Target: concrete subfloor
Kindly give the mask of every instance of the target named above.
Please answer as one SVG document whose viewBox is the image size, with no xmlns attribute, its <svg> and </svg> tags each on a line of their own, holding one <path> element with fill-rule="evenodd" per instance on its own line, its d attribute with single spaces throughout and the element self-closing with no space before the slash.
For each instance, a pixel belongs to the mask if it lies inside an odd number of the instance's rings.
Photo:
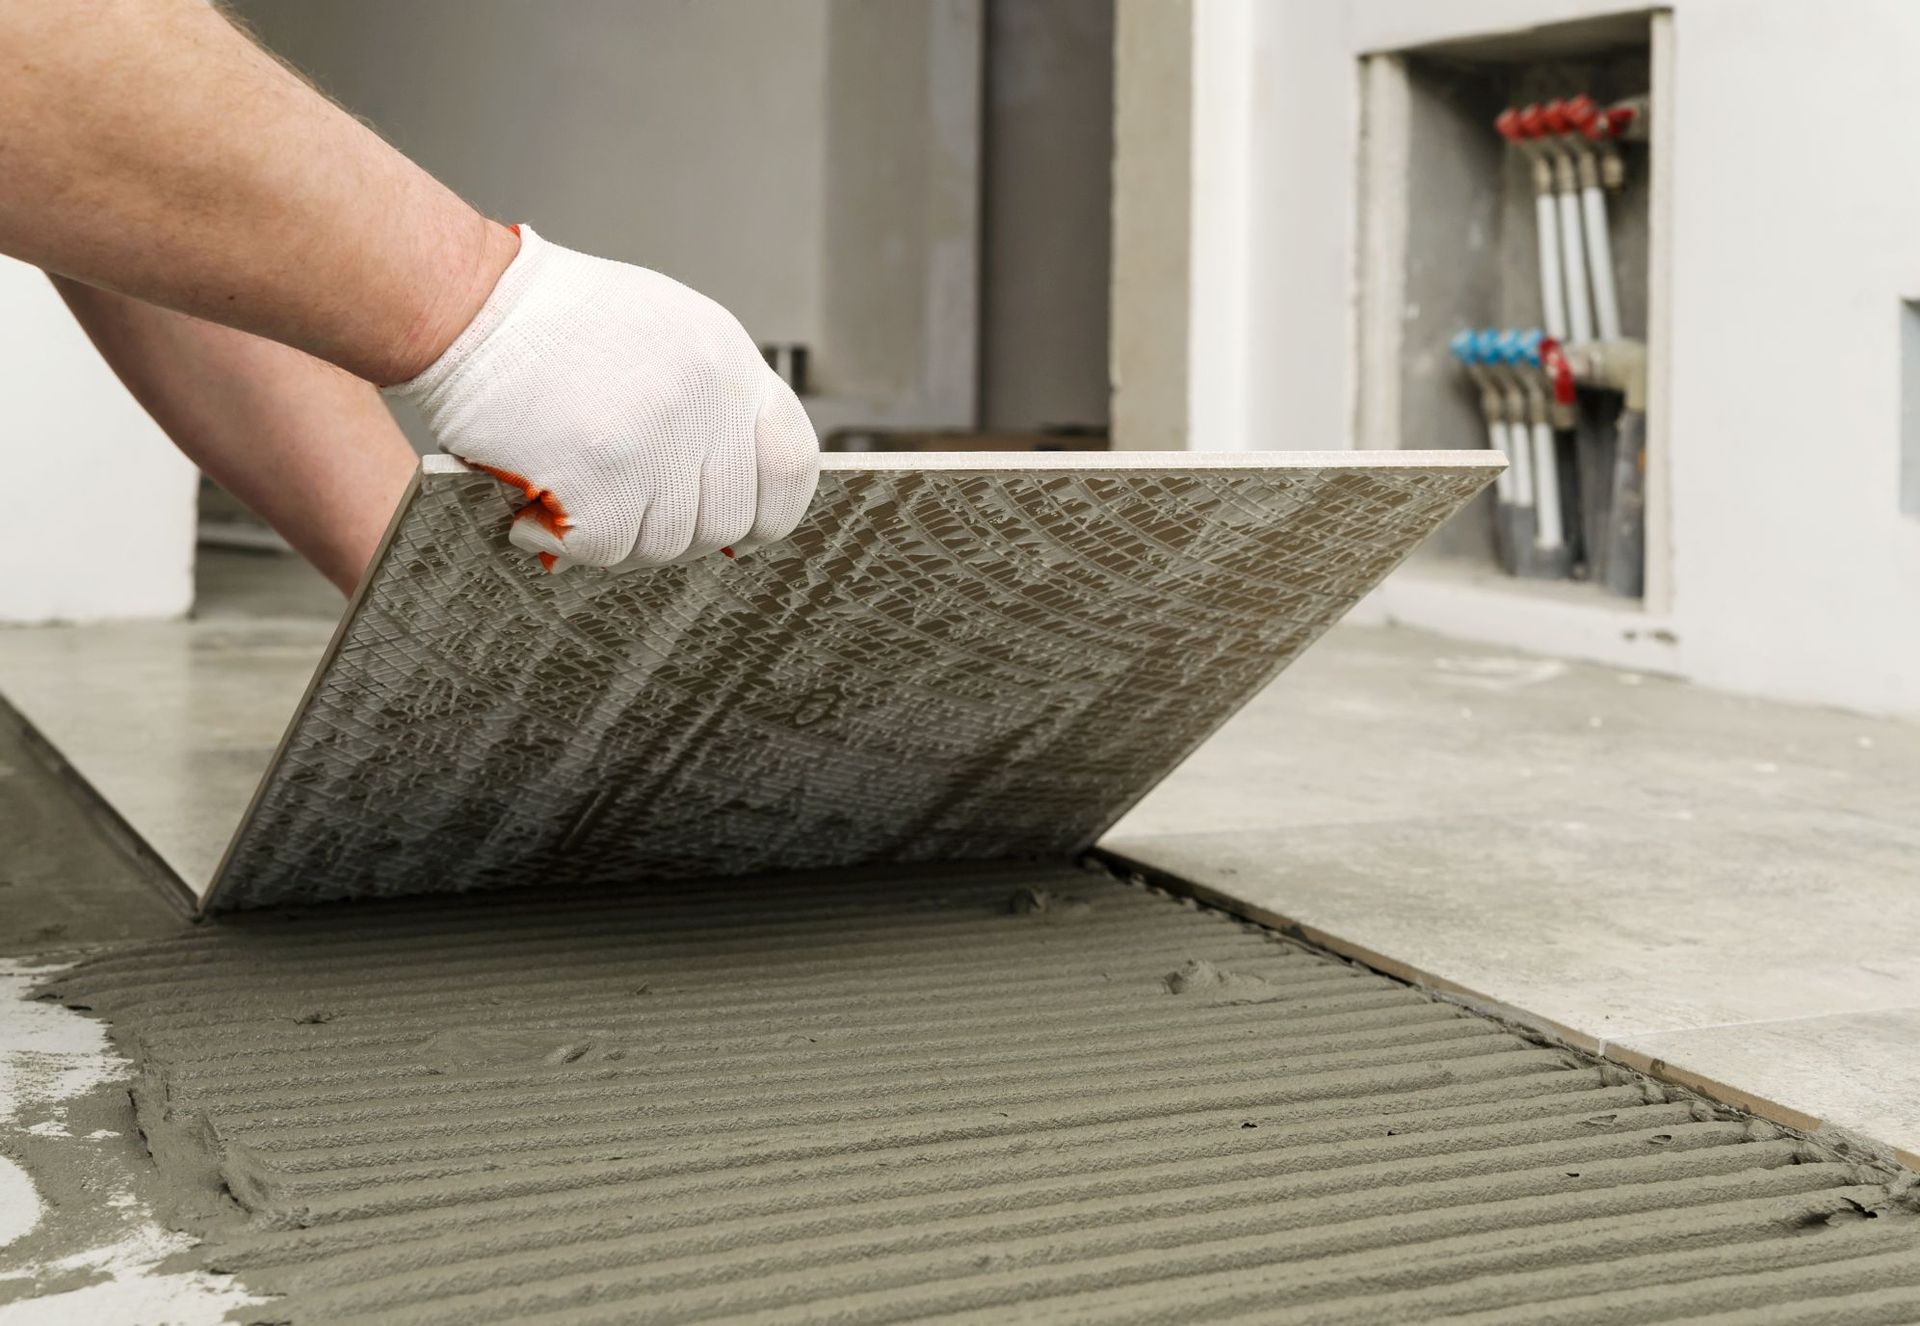
<svg viewBox="0 0 1920 1326">
<path fill-rule="evenodd" d="M 1125 818 L 1102 844 L 1126 857 L 1176 874 L 1386 969 L 1518 1014 L 1591 1050 L 1689 1082 L 1802 1127 L 1836 1126 L 1920 1155 L 1920 889 L 1920 726 L 1728 697 L 1662 679 L 1524 657 L 1399 629 L 1338 628 Z M 0 631 L 0 687 L 195 886 L 205 881 L 327 638 L 338 598 L 295 562 L 244 553 L 206 556 L 202 609 L 191 623 Z"/>
<path fill-rule="evenodd" d="M 125 1085 L 28 1116 L 9 1142 L 52 1203 L 73 1192 L 72 1153 L 97 1131 L 145 1139 L 150 1197 L 171 1228 L 192 1231 L 206 1294 L 270 1296 L 240 1319 L 275 1323 L 1094 1322 L 1673 1321 L 1741 1311 L 1775 1321 L 1911 1321 L 1920 1309 L 1920 1207 L 1899 1172 L 1539 1040 L 1226 915 L 1092 869 L 1008 865 L 701 882 L 547 888 L 250 911 L 156 941 L 103 945 L 41 986 L 42 999 L 104 1019 L 139 1064 L 130 1126 Z M 0 1256 L 0 1298 L 69 1308 L 98 1284 L 55 1271 L 98 1200 L 70 1202 Z"/>
</svg>

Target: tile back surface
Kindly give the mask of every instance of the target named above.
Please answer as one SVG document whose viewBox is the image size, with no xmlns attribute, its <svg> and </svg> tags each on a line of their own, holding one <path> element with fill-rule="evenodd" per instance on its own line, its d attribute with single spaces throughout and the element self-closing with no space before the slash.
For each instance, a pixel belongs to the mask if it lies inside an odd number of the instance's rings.
<svg viewBox="0 0 1920 1326">
<path fill-rule="evenodd" d="M 866 864 L 1067 857 L 1088 844 L 1494 475 L 1498 458 L 1460 454 L 1341 457 L 1276 454 L 1008 464 L 952 457 L 828 468 L 807 519 L 789 540 L 751 555 L 620 576 L 580 569 L 555 577 L 503 549 L 512 511 L 499 485 L 481 474 L 430 467 L 411 496 L 234 841 L 207 900 L 211 908 L 572 880 L 712 877 Z"/>
</svg>

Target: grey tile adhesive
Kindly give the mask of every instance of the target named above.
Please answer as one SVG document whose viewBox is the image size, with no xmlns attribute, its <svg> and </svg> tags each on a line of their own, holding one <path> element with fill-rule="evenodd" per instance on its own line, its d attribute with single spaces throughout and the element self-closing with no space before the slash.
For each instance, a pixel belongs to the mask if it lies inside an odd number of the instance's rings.
<svg viewBox="0 0 1920 1326">
<path fill-rule="evenodd" d="M 886 863 L 1071 859 L 1490 480 L 1505 462 L 1492 452 L 828 456 L 816 501 L 792 538 L 748 555 L 620 576 L 580 569 L 550 578 L 527 558 L 501 555 L 512 511 L 500 484 L 447 458 L 428 459 L 311 686 L 205 900 L 208 908 L 517 884 L 694 877 Z"/>
<path fill-rule="evenodd" d="M 1001 867 L 491 893 L 254 912 L 89 959 L 54 980 L 51 995 L 102 1014 L 141 1065 L 136 1116 L 166 1189 L 162 1212 L 206 1239 L 197 1256 L 270 1299 L 244 1319 L 321 1323 L 1268 1322 L 1905 1322 L 1920 1320 L 1920 1229 L 1907 1176 L 1527 1036 L 1222 914 L 1101 872 Z"/>
</svg>

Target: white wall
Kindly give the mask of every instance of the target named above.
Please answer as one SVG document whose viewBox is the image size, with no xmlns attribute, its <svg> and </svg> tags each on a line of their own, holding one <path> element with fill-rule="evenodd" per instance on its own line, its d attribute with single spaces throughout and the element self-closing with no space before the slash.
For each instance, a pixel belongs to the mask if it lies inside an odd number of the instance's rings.
<svg viewBox="0 0 1920 1326">
<path fill-rule="evenodd" d="M 1720 683 L 1852 705 L 1920 712 L 1920 524 L 1898 511 L 1899 298 L 1920 292 L 1920 172 L 1912 152 L 1912 126 L 1920 122 L 1920 7 L 1901 0 L 1854 0 L 1840 22 L 1833 6 L 1775 1 L 1758 8 L 1715 0 L 1678 8 L 1672 399 L 1675 616 L 1689 671 Z M 1784 92 L 1793 110 L 1776 132 L 1756 135 L 1737 107 L 1778 103 Z"/>
<path fill-rule="evenodd" d="M 1191 294 L 1193 0 L 1116 0 L 1115 97 L 1109 373 L 1111 385 L 1110 422 L 1112 445 L 1119 450 L 1184 449 L 1189 440 L 1188 335 Z"/>
<path fill-rule="evenodd" d="M 197 472 L 173 447 L 108 369 L 39 270 L 0 256 L 0 456 L 5 458 L 10 502 L 0 529 L 0 622 L 11 624 L 181 615 L 191 606 Z"/>
<path fill-rule="evenodd" d="M 1351 411 L 1342 395 L 1350 373 L 1350 345 L 1342 310 L 1351 288 L 1353 73 L 1350 60 L 1326 56 L 1344 46 L 1349 16 L 1340 0 L 1120 0 L 1117 50 L 1113 305 L 1113 401 L 1115 446 L 1206 449 L 1318 449 L 1344 445 Z M 1320 388 L 1303 396 L 1286 386 L 1297 379 Z"/>
<path fill-rule="evenodd" d="M 1674 127 L 1669 428 L 1672 557 L 1669 605 L 1656 616 L 1474 596 L 1423 599 L 1422 623 L 1481 637 L 1666 670 L 1729 689 L 1871 710 L 1920 713 L 1920 522 L 1899 513 L 1900 299 L 1920 294 L 1920 172 L 1911 149 L 1911 126 L 1920 120 L 1920 6 L 1905 0 L 1674 0 Z M 1197 0 L 1195 69 L 1242 67 L 1226 79 L 1250 86 L 1240 118 L 1194 153 L 1227 152 L 1228 162 L 1196 169 L 1194 233 L 1241 255 L 1221 262 L 1196 251 L 1194 309 L 1245 306 L 1245 337 L 1190 361 L 1202 445 L 1333 446 L 1352 444 L 1359 55 L 1369 52 L 1634 8 L 1579 0 L 1267 0 L 1236 18 L 1247 0 Z M 1195 96 L 1196 125 L 1207 123 L 1206 91 Z"/>
<path fill-rule="evenodd" d="M 1244 351 L 1252 320 L 1252 136 L 1255 120 L 1256 63 L 1246 55 L 1258 25 L 1255 0 L 1202 0 L 1193 11 L 1190 238 L 1192 249 L 1188 320 L 1191 332 L 1187 349 L 1188 445 L 1197 450 L 1227 450 L 1286 445 L 1260 437 L 1263 430 L 1248 427 L 1246 400 L 1255 366 Z"/>
</svg>

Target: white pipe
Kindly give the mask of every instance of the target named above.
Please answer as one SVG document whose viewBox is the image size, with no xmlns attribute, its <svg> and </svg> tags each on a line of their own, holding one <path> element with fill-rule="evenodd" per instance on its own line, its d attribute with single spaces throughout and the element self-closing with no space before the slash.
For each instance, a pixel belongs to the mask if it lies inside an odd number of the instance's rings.
<svg viewBox="0 0 1920 1326">
<path fill-rule="evenodd" d="M 1509 469 L 1502 477 L 1511 478 L 1510 501 L 1515 508 L 1524 510 L 1533 508 L 1535 497 L 1532 479 L 1531 448 L 1527 445 L 1525 425 L 1517 421 L 1512 426 L 1512 440 L 1506 452 L 1509 458 Z"/>
<path fill-rule="evenodd" d="M 1487 422 L 1488 445 L 1494 452 L 1507 455 L 1509 459 L 1509 466 L 1500 472 L 1495 481 L 1497 502 L 1504 507 L 1514 502 L 1514 454 L 1509 445 L 1507 424 L 1502 420 L 1489 418 Z"/>
<path fill-rule="evenodd" d="M 1567 333 L 1565 306 L 1563 302 L 1556 206 L 1552 191 L 1536 193 L 1536 208 L 1541 286 L 1543 303 L 1543 325 L 1548 335 L 1558 340 L 1565 340 Z"/>
<path fill-rule="evenodd" d="M 1571 344 L 1584 344 L 1593 338 L 1593 329 L 1584 263 L 1580 215 L 1580 202 L 1571 180 L 1562 178 L 1563 189 L 1558 195 L 1561 246 L 1564 266 L 1568 313 L 1567 338 Z"/>
<path fill-rule="evenodd" d="M 1564 539 L 1554 434 L 1551 423 L 1543 420 L 1534 424 L 1532 430 L 1532 444 L 1537 515 L 1535 547 L 1544 552 L 1558 552 L 1564 545 Z"/>
<path fill-rule="evenodd" d="M 1594 315 L 1599 337 L 1604 341 L 1616 341 L 1622 336 L 1605 201 L 1601 188 L 1596 184 L 1583 187 L 1581 197 L 1584 214 L 1584 232 L 1594 299 Z"/>
</svg>

